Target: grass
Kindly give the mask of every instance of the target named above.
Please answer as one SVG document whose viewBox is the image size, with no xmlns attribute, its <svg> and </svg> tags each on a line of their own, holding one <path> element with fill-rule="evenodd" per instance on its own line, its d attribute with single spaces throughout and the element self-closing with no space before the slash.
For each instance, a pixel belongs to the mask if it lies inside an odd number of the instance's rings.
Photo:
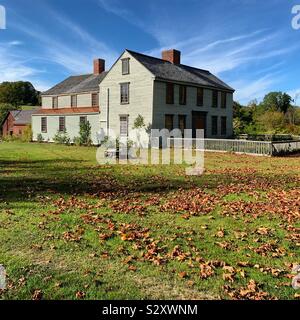
<svg viewBox="0 0 300 320">
<path fill-rule="evenodd" d="M 300 163 L 298 157 L 280 158 L 270 158 L 208 153 L 205 157 L 206 172 L 201 177 L 187 177 L 183 165 L 161 166 L 126 166 L 98 165 L 95 160 L 96 148 L 72 147 L 49 144 L 0 143 L 0 264 L 5 266 L 7 273 L 7 289 L 0 291 L 0 298 L 5 299 L 272 299 L 294 299 L 296 292 L 291 286 L 292 263 L 300 263 L 299 222 L 299 201 Z"/>
</svg>

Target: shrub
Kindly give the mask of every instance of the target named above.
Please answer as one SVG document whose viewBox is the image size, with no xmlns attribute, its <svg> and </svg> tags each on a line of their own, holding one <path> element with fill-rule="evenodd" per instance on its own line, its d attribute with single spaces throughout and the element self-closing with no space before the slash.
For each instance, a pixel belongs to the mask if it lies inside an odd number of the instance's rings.
<svg viewBox="0 0 300 320">
<path fill-rule="evenodd" d="M 5 135 L 7 136 L 3 136 L 2 140 L 6 142 L 8 142 L 21 141 L 21 138 L 19 136 L 11 135 Z"/>
<path fill-rule="evenodd" d="M 66 130 L 62 132 L 58 131 L 57 132 L 54 137 L 53 140 L 55 143 L 60 144 L 65 144 L 69 145 L 70 143 L 70 139 L 66 131 Z"/>
<path fill-rule="evenodd" d="M 90 121 L 85 121 L 87 122 L 82 122 L 80 125 L 79 140 L 80 138 L 80 145 L 83 145 L 88 146 L 92 144 L 91 135 L 91 126 L 89 122 Z"/>
<path fill-rule="evenodd" d="M 261 115 L 256 118 L 256 121 L 259 127 L 261 132 L 268 133 L 282 133 L 284 132 L 285 124 L 285 119 L 284 114 L 278 111 L 267 111 Z"/>
<path fill-rule="evenodd" d="M 142 116 L 139 114 L 137 118 L 136 118 L 134 122 L 133 129 L 141 129 L 146 127 L 143 116 Z"/>
<path fill-rule="evenodd" d="M 43 136 L 41 135 L 43 134 L 38 134 L 37 137 L 37 141 L 38 143 L 42 143 L 44 140 Z"/>
<path fill-rule="evenodd" d="M 74 145 L 76 146 L 80 146 L 81 144 L 80 137 L 74 137 L 73 142 Z"/>
<path fill-rule="evenodd" d="M 32 130 L 31 125 L 28 125 L 23 132 L 21 139 L 24 142 L 31 142 L 32 140 Z"/>
</svg>

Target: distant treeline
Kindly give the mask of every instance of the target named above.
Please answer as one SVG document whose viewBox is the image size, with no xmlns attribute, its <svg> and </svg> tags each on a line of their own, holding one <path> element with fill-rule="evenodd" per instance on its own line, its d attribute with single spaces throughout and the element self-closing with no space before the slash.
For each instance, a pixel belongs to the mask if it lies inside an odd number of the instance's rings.
<svg viewBox="0 0 300 320">
<path fill-rule="evenodd" d="M 30 82 L 18 81 L 16 82 L 2 82 L 0 85 L 0 124 L 1 124 L 8 111 L 20 109 L 19 108 L 24 105 L 29 106 L 35 106 L 40 105 L 40 92 L 35 89 L 33 85 Z"/>
<path fill-rule="evenodd" d="M 287 93 L 279 92 L 271 92 L 266 95 L 261 103 L 257 103 L 257 101 L 251 101 L 246 107 L 237 102 L 234 102 L 233 110 L 234 116 L 234 132 L 236 135 L 241 134 L 248 134 L 252 135 L 259 134 L 289 134 L 300 135 L 300 108 L 295 105 L 295 101 Z"/>
</svg>

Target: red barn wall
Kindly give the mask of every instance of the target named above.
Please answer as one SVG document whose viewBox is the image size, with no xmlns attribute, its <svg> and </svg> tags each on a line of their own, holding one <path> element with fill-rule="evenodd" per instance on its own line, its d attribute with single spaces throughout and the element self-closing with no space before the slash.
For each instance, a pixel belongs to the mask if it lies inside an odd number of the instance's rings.
<svg viewBox="0 0 300 320">
<path fill-rule="evenodd" d="M 14 123 L 14 118 L 11 114 L 10 112 L 2 127 L 2 130 L 3 136 L 9 135 L 11 130 L 12 131 L 13 131 Z"/>
</svg>

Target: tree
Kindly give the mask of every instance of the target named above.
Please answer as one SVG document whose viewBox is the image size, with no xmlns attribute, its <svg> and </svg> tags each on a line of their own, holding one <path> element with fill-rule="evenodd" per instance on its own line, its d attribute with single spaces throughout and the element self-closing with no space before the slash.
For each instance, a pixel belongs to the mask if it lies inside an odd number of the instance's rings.
<svg viewBox="0 0 300 320">
<path fill-rule="evenodd" d="M 16 108 L 22 105 L 33 105 L 31 106 L 37 105 L 39 101 L 39 97 L 40 93 L 35 89 L 33 85 L 29 82 L 17 81 L 19 82 L 4 82 L 0 84 L 0 103 L 7 103 L 12 105 Z"/>
<path fill-rule="evenodd" d="M 244 106 L 239 103 L 235 101 L 234 100 L 233 107 L 233 112 L 234 122 L 233 120 L 234 128 L 234 132 L 236 135 L 244 133 L 246 133 L 248 127 L 251 126 L 252 129 L 250 130 L 252 133 L 253 129 L 253 125 L 252 127 L 253 121 L 253 115 L 255 108 L 253 105 Z"/>
<path fill-rule="evenodd" d="M 281 92 L 271 92 L 265 96 L 261 104 L 262 108 L 263 106 L 264 111 L 277 111 L 282 112 L 285 114 L 291 106 L 292 98 L 288 94 Z"/>
<path fill-rule="evenodd" d="M 284 133 L 285 125 L 285 117 L 283 113 L 279 111 L 268 111 L 263 114 L 258 116 L 256 120 L 256 122 L 261 132 L 274 134 L 279 133 Z"/>
<path fill-rule="evenodd" d="M 133 129 L 141 129 L 146 127 L 146 125 L 145 125 L 143 116 L 139 114 L 137 118 L 136 118 L 134 122 Z"/>
<path fill-rule="evenodd" d="M 8 112 L 15 109 L 13 105 L 6 103 L 0 103 L 0 125 L 1 125 L 7 115 Z"/>
<path fill-rule="evenodd" d="M 80 145 L 90 145 L 92 144 L 91 135 L 91 126 L 89 122 L 90 121 L 85 121 L 80 124 L 80 128 L 79 137 Z"/>
</svg>

